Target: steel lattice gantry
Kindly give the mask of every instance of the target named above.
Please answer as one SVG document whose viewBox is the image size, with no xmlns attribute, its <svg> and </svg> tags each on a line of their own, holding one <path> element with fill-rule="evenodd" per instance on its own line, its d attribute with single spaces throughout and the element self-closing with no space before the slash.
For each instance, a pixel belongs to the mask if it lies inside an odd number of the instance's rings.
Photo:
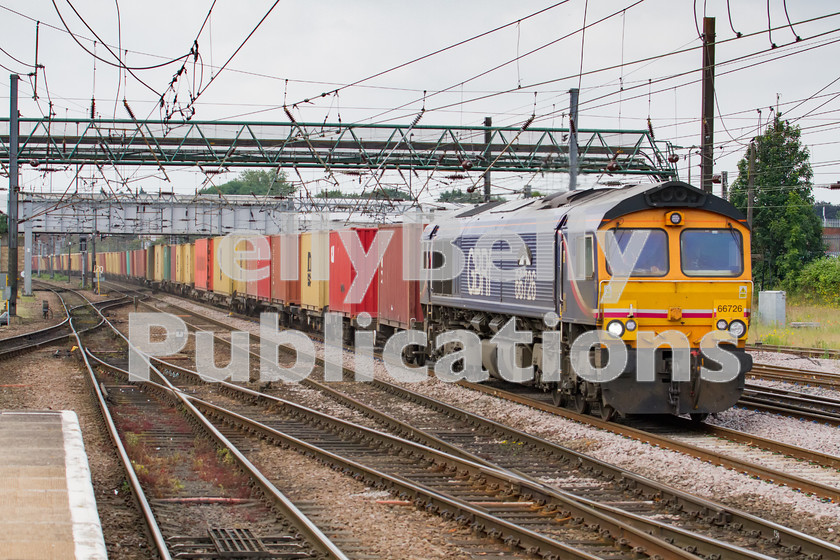
<svg viewBox="0 0 840 560">
<path fill-rule="evenodd" d="M 452 172 L 483 171 L 489 168 L 496 172 L 569 172 L 568 129 L 495 127 L 475 127 L 308 123 L 159 121 L 46 119 L 20 119 L 20 163 L 48 167 L 73 165 L 198 166 L 207 169 L 234 167 L 273 167 L 372 170 L 414 169 Z M 663 180 L 676 177 L 676 170 L 662 151 L 671 151 L 667 143 L 657 142 L 647 130 L 604 130 L 578 129 L 579 173 L 609 173 L 653 176 Z M 9 119 L 0 119 L 0 162 L 9 162 Z M 487 130 L 491 133 L 489 145 L 485 140 Z"/>
</svg>

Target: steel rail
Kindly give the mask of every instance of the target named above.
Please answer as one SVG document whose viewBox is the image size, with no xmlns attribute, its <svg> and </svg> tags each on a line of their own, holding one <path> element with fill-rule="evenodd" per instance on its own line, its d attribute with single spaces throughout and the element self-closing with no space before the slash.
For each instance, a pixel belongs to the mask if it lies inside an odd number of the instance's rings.
<svg viewBox="0 0 840 560">
<path fill-rule="evenodd" d="M 840 390 L 840 375 L 827 372 L 782 367 L 756 363 L 747 375 L 755 378 L 762 379 L 783 381 L 791 383 L 822 387 L 835 390 Z"/>
<path fill-rule="evenodd" d="M 836 349 L 811 348 L 807 347 L 784 346 L 778 345 L 769 345 L 761 343 L 747 345 L 747 350 L 795 354 L 805 357 L 811 357 L 835 359 L 840 358 L 840 350 Z"/>
<path fill-rule="evenodd" d="M 120 437 L 112 416 L 98 383 L 80 335 L 71 318 L 70 325 L 87 372 L 86 378 L 92 392 L 96 399 L 103 421 L 114 446 L 132 490 L 132 494 L 140 512 L 145 521 L 148 534 L 162 560 L 171 560 L 172 558 L 164 537 L 157 522 L 129 457 Z M 106 319 L 91 303 L 92 307 L 99 313 L 101 320 L 98 326 L 104 324 Z M 85 296 L 77 292 L 75 293 L 90 303 Z"/>
<path fill-rule="evenodd" d="M 63 298 L 56 290 L 50 289 L 59 299 L 62 305 L 65 315 L 64 320 L 57 324 L 41 329 L 6 338 L 0 339 L 0 360 L 6 359 L 22 352 L 52 343 L 67 337 L 72 331 L 43 340 L 31 340 L 69 327 L 70 313 L 68 308 Z"/>
<path fill-rule="evenodd" d="M 699 512 L 708 512 L 711 505 L 712 508 L 724 508 L 726 507 L 700 499 L 701 503 L 697 505 L 697 500 L 690 496 L 658 484 L 652 481 L 642 480 L 649 485 L 647 489 L 649 493 L 661 496 L 664 494 L 683 494 L 679 497 L 687 503 L 694 499 L 693 510 Z M 471 414 L 461 410 L 406 390 L 402 388 L 388 384 L 377 379 L 373 384 L 383 386 L 390 386 L 393 391 L 402 391 L 406 393 L 406 397 L 416 401 L 425 400 L 436 406 L 444 407 L 450 409 L 455 414 Z M 767 522 L 758 518 L 750 519 L 750 515 L 745 513 L 733 511 L 720 514 L 722 518 L 731 517 L 732 514 L 743 516 L 741 524 L 747 526 L 751 524 L 755 526 L 756 530 L 764 530 L 765 534 L 768 531 Z M 205 316 L 198 313 L 168 302 L 164 303 L 187 314 L 197 316 L 211 324 L 215 324 L 229 330 L 231 326 L 223 322 Z M 352 399 L 349 399 L 347 404 L 371 416 L 387 421 L 387 416 L 366 406 L 359 402 L 351 403 Z M 508 430 L 509 437 L 524 440 L 528 438 L 537 439 L 502 425 L 494 425 L 493 428 L 497 431 Z M 441 439 L 419 432 L 424 435 L 418 436 L 418 440 L 427 445 L 434 447 L 441 447 Z M 580 461 L 587 460 L 595 462 L 591 469 L 608 469 L 617 470 L 612 466 L 587 457 L 576 454 L 575 460 Z M 306 379 L 304 383 L 322 390 L 331 395 L 337 396 L 338 392 L 335 389 L 329 388 L 310 379 Z M 419 431 L 391 418 L 390 422 L 397 430 L 401 430 L 405 433 L 411 432 L 415 433 Z M 158 362 L 163 363 L 170 369 L 183 373 L 197 375 L 189 370 L 161 360 Z M 628 479 L 637 475 L 625 471 L 613 473 L 616 476 Z M 563 448 L 542 440 L 540 444 L 550 446 L 553 452 Z M 829 487 L 825 487 L 827 492 L 840 496 L 840 490 Z M 797 541 L 802 534 L 797 532 L 793 532 L 799 534 L 791 534 L 792 540 Z M 455 449 L 455 454 L 463 457 L 465 452 L 459 449 Z M 798 478 L 793 476 L 789 477 L 789 482 L 800 482 Z M 778 534 L 780 526 L 775 526 L 769 530 Z M 235 390 L 241 390 L 237 385 L 230 385 L 230 389 Z M 345 372 L 353 373 L 349 368 L 343 368 Z M 489 420 L 477 417 L 486 422 L 496 424 Z M 224 343 L 230 342 L 217 337 L 217 339 Z M 316 358 L 316 360 L 323 366 L 323 360 Z M 646 531 L 653 532 L 653 528 L 647 527 Z M 680 506 L 686 505 L 680 501 Z M 802 483 L 809 481 L 802 479 Z M 253 335 L 259 341 L 259 337 Z M 754 520 L 760 521 L 756 524 Z M 787 531 L 792 530 L 781 528 Z M 153 309 L 160 310 L 152 306 Z M 522 472 L 517 474 L 522 476 Z"/>
<path fill-rule="evenodd" d="M 173 395 L 185 408 L 193 420 L 220 446 L 229 450 L 237 464 L 257 485 L 274 507 L 276 507 L 306 540 L 310 545 L 327 558 L 334 560 L 350 560 L 347 556 L 304 514 L 251 462 L 244 455 L 233 443 L 209 422 L 181 392 L 169 382 L 165 375 L 149 363 L 151 369 L 162 380 L 163 386 L 150 381 L 143 382 L 152 386 L 158 385 Z M 89 351 L 85 352 L 100 366 L 130 378 L 129 372 L 105 362 Z M 106 317 L 102 316 L 103 321 L 118 335 L 129 348 L 134 347 L 125 336 Z"/>
</svg>

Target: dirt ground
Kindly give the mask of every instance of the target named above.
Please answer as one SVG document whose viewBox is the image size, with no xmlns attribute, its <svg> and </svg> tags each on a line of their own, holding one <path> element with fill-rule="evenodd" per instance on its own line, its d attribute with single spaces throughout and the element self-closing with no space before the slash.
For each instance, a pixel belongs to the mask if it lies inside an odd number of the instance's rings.
<svg viewBox="0 0 840 560">
<path fill-rule="evenodd" d="M 17 300 L 17 316 L 10 318 L 10 325 L 0 327 L 0 339 L 16 336 L 24 333 L 42 329 L 64 321 L 65 315 L 59 299 L 54 293 L 47 291 L 33 290 L 33 296 L 19 296 Z M 43 319 L 42 308 L 43 299 L 48 301 L 51 312 L 47 319 Z"/>
</svg>

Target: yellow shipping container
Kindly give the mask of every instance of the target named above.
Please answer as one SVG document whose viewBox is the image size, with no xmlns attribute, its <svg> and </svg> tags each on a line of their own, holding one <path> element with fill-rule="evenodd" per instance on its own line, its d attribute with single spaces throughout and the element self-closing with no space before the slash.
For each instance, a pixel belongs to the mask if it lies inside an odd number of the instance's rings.
<svg viewBox="0 0 840 560">
<path fill-rule="evenodd" d="M 238 239 L 234 245 L 235 249 L 231 258 L 231 263 L 238 268 L 234 270 L 243 270 L 248 262 L 241 260 L 238 256 L 251 249 L 249 242 L 244 239 Z M 247 282 L 244 276 L 240 279 L 234 278 L 232 282 L 232 290 L 238 295 L 247 296 Z"/>
<path fill-rule="evenodd" d="M 186 245 L 182 244 L 180 245 L 173 245 L 171 249 L 173 251 L 175 251 L 175 270 L 173 271 L 174 275 L 174 282 L 179 283 L 184 283 L 183 279 L 184 277 L 184 248 Z"/>
<path fill-rule="evenodd" d="M 194 245 L 188 243 L 175 246 L 172 247 L 176 252 L 176 260 L 175 281 L 182 284 L 192 285 L 194 283 L 193 262 L 193 249 Z"/>
<path fill-rule="evenodd" d="M 229 242 L 222 242 L 225 238 L 220 236 L 214 238 L 213 248 L 215 253 L 213 261 L 213 292 L 228 295 L 232 294 L 233 282 L 231 278 L 225 271 L 232 271 L 233 263 L 233 245 Z"/>
<path fill-rule="evenodd" d="M 186 284 L 193 285 L 195 280 L 194 263 L 194 249 L 195 245 L 192 243 L 188 243 L 183 246 L 183 262 L 184 264 L 182 273 L 183 277 L 182 281 Z"/>
<path fill-rule="evenodd" d="M 154 267 L 153 280 L 157 282 L 162 282 L 164 279 L 164 245 L 156 245 L 153 247 L 154 251 Z"/>
<path fill-rule="evenodd" d="M 301 292 L 301 304 L 303 308 L 320 312 L 329 305 L 329 232 L 324 231 L 301 233 L 300 264 Z"/>
</svg>

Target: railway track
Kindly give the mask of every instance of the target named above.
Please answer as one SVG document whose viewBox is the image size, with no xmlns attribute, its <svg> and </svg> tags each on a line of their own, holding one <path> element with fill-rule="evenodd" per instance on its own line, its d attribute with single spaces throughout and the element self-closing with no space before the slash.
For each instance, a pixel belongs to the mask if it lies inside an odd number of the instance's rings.
<svg viewBox="0 0 840 560">
<path fill-rule="evenodd" d="M 786 353 L 811 358 L 817 358 L 840 359 L 840 350 L 833 349 L 815 348 L 759 344 L 747 345 L 747 349 L 753 351 L 760 351 Z"/>
<path fill-rule="evenodd" d="M 402 421 L 382 411 L 382 398 L 373 407 L 361 402 L 360 394 L 344 395 L 332 388 L 331 396 L 389 426 L 393 430 L 432 447 L 446 448 L 447 452 L 474 462 L 523 476 L 533 484 L 541 485 L 546 477 L 557 474 L 557 468 L 546 467 L 546 454 L 552 454 L 558 465 L 586 465 L 570 468 L 570 483 L 565 492 L 570 495 L 569 489 L 581 492 L 581 486 L 591 485 L 593 494 L 604 496 L 605 492 L 613 491 L 612 502 L 623 504 L 626 509 L 636 513 L 645 511 L 650 515 L 675 516 L 672 511 L 665 512 L 649 506 L 651 502 L 671 500 L 685 511 L 687 517 L 716 509 L 723 520 L 739 519 L 725 523 L 734 529 L 735 536 L 730 534 L 731 541 L 737 543 L 749 538 L 737 533 L 775 535 L 788 533 L 788 538 L 796 540 L 800 535 L 775 526 L 762 525 L 754 518 L 665 488 L 645 480 L 640 487 L 635 479 L 633 491 L 629 492 L 618 483 L 616 488 L 604 490 L 610 486 L 604 483 L 604 478 L 625 481 L 639 477 L 612 467 L 605 470 L 605 465 L 595 460 L 574 454 L 553 444 L 534 438 L 481 419 L 477 427 L 475 417 L 459 426 L 457 421 L 469 413 L 449 407 L 450 412 L 438 423 L 424 430 L 407 426 L 411 419 L 422 417 L 427 421 L 431 410 L 447 409 L 447 405 L 426 399 L 424 411 L 409 411 L 405 404 L 418 401 L 418 395 L 410 394 L 397 399 L 392 408 L 403 412 Z M 733 552 L 710 551 L 708 542 L 702 546 L 687 544 L 686 549 L 703 550 L 711 554 L 721 554 L 726 558 L 732 557 Z M 644 529 L 659 534 L 667 534 L 673 528 L 667 525 L 654 527 L 649 524 Z M 811 545 L 819 549 L 821 545 L 787 542 L 784 546 L 794 549 L 808 549 Z M 597 509 L 598 501 L 583 496 L 576 496 L 577 500 Z M 370 388 L 383 385 L 379 382 L 371 383 L 355 383 L 347 386 Z M 170 372 L 188 375 L 187 370 L 167 363 Z M 184 308 L 177 308 L 178 314 L 183 317 L 196 314 Z M 497 460 L 504 447 L 513 452 L 511 456 Z M 628 515 L 628 511 L 619 512 L 620 508 L 609 512 L 614 516 Z M 379 393 L 385 394 L 405 390 L 393 387 Z M 686 536 L 668 535 L 669 539 L 678 542 Z M 203 324 L 213 324 L 214 320 L 202 316 Z M 586 471 L 601 471 L 599 476 L 590 475 Z M 495 462 L 488 462 L 484 457 L 495 457 Z M 781 550 L 773 549 L 770 556 L 775 556 Z M 645 522 L 640 518 L 635 520 L 641 527 Z M 529 446 L 521 447 L 525 441 L 529 442 Z M 631 496 L 638 491 L 642 496 Z M 752 528 L 743 531 L 744 526 Z M 667 509 L 667 505 L 659 504 Z"/>
<path fill-rule="evenodd" d="M 90 305 L 83 321 L 91 322 L 89 316 L 98 315 L 97 326 L 109 326 L 110 330 L 79 329 L 76 323 L 78 307 L 71 310 L 71 325 L 87 371 L 87 379 L 124 468 L 132 493 L 147 524 L 147 530 L 161 559 L 180 558 L 208 559 L 237 557 L 284 558 L 331 558 L 342 560 L 349 558 L 337 547 L 251 464 L 234 444 L 202 416 L 185 397 L 171 387 L 162 375 L 157 374 L 160 382 L 127 383 L 127 341 L 100 312 Z M 259 500 L 218 495 L 219 489 L 211 475 L 233 482 L 233 489 L 249 493 L 252 486 L 263 498 Z M 192 495 L 184 498 L 182 489 Z M 209 438 L 210 444 L 197 436 Z"/>
<path fill-rule="evenodd" d="M 763 364 L 755 363 L 751 372 L 747 374 L 749 377 L 774 381 L 781 381 L 789 383 L 796 384 L 821 387 L 834 390 L 840 390 L 840 374 L 799 369 L 780 366 L 774 366 Z"/>
<path fill-rule="evenodd" d="M 840 424 L 840 399 L 808 394 L 791 390 L 767 387 L 756 385 L 748 385 L 738 403 L 742 407 L 785 415 L 805 420 L 816 421 L 836 426 Z"/>
<path fill-rule="evenodd" d="M 90 320 L 95 322 L 93 311 L 87 309 L 89 303 L 73 292 L 62 288 L 58 288 L 47 285 L 47 289 L 52 292 L 59 298 L 65 318 L 60 322 L 45 328 L 2 339 L 0 339 L 0 360 L 4 360 L 47 345 L 64 340 L 74 332 L 70 324 L 71 316 L 71 311 L 76 310 L 76 319 L 77 323 Z M 101 308 L 106 308 L 122 302 L 122 298 L 105 300 L 92 304 Z M 77 299 L 78 303 L 74 306 L 68 307 L 65 296 L 69 299 Z M 82 316 L 87 316 L 83 320 Z"/>
</svg>

